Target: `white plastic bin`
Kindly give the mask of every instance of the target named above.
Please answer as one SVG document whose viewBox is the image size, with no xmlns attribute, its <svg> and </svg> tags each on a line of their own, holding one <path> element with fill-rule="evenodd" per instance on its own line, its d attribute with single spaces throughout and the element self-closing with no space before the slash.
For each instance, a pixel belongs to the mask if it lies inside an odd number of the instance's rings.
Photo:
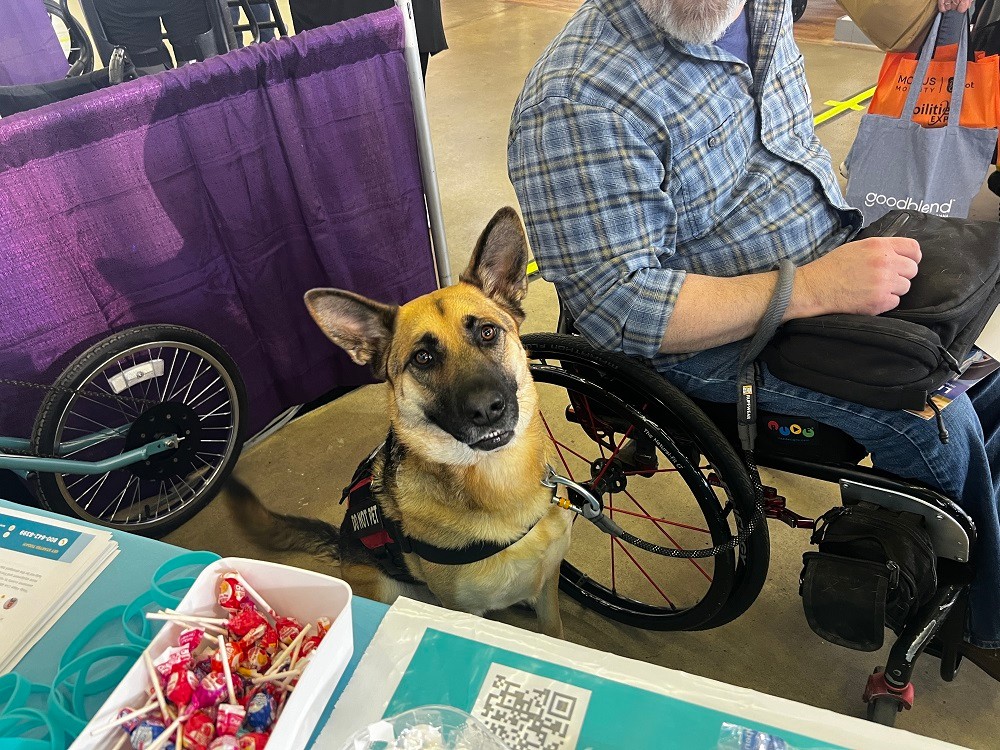
<svg viewBox="0 0 1000 750">
<path fill-rule="evenodd" d="M 332 627 L 319 646 L 311 655 L 294 691 L 287 701 L 268 743 L 268 750 L 300 750 L 306 746 L 353 653 L 352 591 L 344 581 L 328 576 L 283 565 L 244 558 L 223 558 L 205 568 L 176 609 L 180 612 L 219 617 L 226 614 L 217 604 L 217 589 L 220 575 L 229 571 L 238 571 L 280 615 L 294 617 L 304 624 L 325 616 L 332 620 Z M 144 705 L 151 680 L 141 658 L 131 669 L 73 744 L 69 750 L 97 750 L 117 743 L 122 731 L 117 728 L 91 736 L 91 730 L 113 721 L 123 707 Z M 177 645 L 177 638 L 185 626 L 168 621 L 146 649 L 154 659 L 167 648 Z"/>
</svg>

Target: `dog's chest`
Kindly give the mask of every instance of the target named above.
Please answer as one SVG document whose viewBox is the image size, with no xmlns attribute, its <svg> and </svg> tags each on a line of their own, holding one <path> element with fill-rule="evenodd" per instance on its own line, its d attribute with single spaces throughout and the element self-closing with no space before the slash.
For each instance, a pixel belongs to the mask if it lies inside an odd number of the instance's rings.
<svg viewBox="0 0 1000 750">
<path fill-rule="evenodd" d="M 571 517 L 564 511 L 553 507 L 528 534 L 509 548 L 485 560 L 472 564 L 448 568 L 420 561 L 422 573 L 432 592 L 448 606 L 478 614 L 508 607 L 519 602 L 536 600 L 545 581 L 557 575 L 559 566 L 568 548 Z"/>
</svg>

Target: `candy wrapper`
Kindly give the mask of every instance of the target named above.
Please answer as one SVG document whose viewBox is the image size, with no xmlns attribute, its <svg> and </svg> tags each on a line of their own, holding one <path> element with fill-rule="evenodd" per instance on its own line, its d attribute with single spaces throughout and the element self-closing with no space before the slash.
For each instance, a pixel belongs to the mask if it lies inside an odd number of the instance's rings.
<svg viewBox="0 0 1000 750">
<path fill-rule="evenodd" d="M 253 695 L 248 703 L 245 723 L 247 727 L 254 731 L 261 731 L 267 729 L 271 724 L 275 709 L 275 701 L 273 696 L 267 691 L 262 691 Z"/>
<path fill-rule="evenodd" d="M 219 605 L 224 609 L 230 612 L 238 612 L 246 604 L 253 604 L 237 573 L 226 573 L 222 578 L 219 585 L 218 600 Z"/>
<path fill-rule="evenodd" d="M 160 721 L 151 719 L 143 721 L 129 733 L 129 738 L 133 748 L 136 750 L 143 750 L 155 741 L 166 728 L 164 724 Z"/>
<path fill-rule="evenodd" d="M 275 626 L 277 635 L 280 642 L 284 647 L 292 642 L 302 629 L 302 625 L 293 618 L 277 617 Z"/>
<path fill-rule="evenodd" d="M 267 744 L 269 733 L 263 732 L 253 732 L 239 736 L 239 750 L 264 750 Z"/>
<path fill-rule="evenodd" d="M 204 677 L 199 683 L 194 692 L 192 703 L 196 708 L 214 707 L 227 694 L 227 688 L 221 674 L 213 672 Z"/>
<path fill-rule="evenodd" d="M 266 618 L 254 609 L 248 608 L 230 615 L 228 625 L 229 632 L 238 638 L 242 638 L 252 631 L 259 627 L 268 625 Z"/>
<path fill-rule="evenodd" d="M 216 723 L 216 732 L 218 736 L 231 735 L 236 735 L 242 726 L 247 713 L 247 710 L 242 706 L 230 704 L 221 704 L 218 709 Z"/>
<path fill-rule="evenodd" d="M 154 666 L 163 678 L 167 679 L 177 666 L 187 667 L 191 659 L 191 650 L 186 646 L 179 646 L 166 649 L 159 657 L 153 660 Z"/>
<path fill-rule="evenodd" d="M 226 736 L 218 737 L 209 745 L 209 750 L 239 750 L 239 742 L 237 738 L 227 734 Z"/>
<path fill-rule="evenodd" d="M 178 706 L 185 706 L 190 702 L 199 683 L 198 679 L 193 672 L 180 665 L 170 675 L 164 689 L 164 695 L 169 701 Z"/>
<path fill-rule="evenodd" d="M 203 710 L 199 710 L 186 720 L 184 725 L 183 734 L 186 746 L 198 750 L 206 750 L 208 746 L 215 738 L 215 724 L 210 714 Z"/>
</svg>

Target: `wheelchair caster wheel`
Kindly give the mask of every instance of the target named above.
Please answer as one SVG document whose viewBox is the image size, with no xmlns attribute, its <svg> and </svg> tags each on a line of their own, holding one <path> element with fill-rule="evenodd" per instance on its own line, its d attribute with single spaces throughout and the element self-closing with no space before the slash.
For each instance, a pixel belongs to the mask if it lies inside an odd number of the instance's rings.
<svg viewBox="0 0 1000 750">
<path fill-rule="evenodd" d="M 872 699 L 867 706 L 867 716 L 868 720 L 881 725 L 892 727 L 895 723 L 897 715 L 903 710 L 903 702 L 899 699 L 892 696 L 880 696 Z"/>
</svg>

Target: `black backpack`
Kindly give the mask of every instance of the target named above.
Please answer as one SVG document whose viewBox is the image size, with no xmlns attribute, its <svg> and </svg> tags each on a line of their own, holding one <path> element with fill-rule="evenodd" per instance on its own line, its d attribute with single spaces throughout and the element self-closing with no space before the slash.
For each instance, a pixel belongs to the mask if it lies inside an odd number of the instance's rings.
<svg viewBox="0 0 1000 750">
<path fill-rule="evenodd" d="M 884 629 L 888 625 L 898 633 L 922 605 L 931 599 L 937 588 L 936 558 L 923 516 L 892 510 L 865 502 L 836 508 L 821 516 L 811 541 L 819 546 L 819 551 L 804 553 L 800 589 L 808 624 L 818 635 L 836 644 L 863 651 L 876 651 L 883 645 Z"/>
<path fill-rule="evenodd" d="M 837 314 L 794 320 L 782 325 L 761 355 L 773 375 L 790 383 L 875 408 L 922 410 L 933 392 L 957 372 L 1000 301 L 1000 224 L 934 216 L 911 211 L 892 211 L 861 232 L 856 239 L 874 236 L 903 236 L 918 239 L 923 254 L 918 273 L 898 308 L 878 316 Z"/>
</svg>

